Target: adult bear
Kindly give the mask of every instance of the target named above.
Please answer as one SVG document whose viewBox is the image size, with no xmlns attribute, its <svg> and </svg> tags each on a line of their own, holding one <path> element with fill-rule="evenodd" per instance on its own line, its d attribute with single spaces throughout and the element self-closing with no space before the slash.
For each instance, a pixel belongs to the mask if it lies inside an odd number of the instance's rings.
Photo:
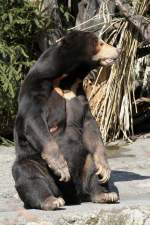
<svg viewBox="0 0 150 225">
<path fill-rule="evenodd" d="M 19 106 L 15 124 L 16 159 L 12 170 L 15 181 L 16 189 L 26 208 L 37 208 L 46 210 L 59 208 L 64 205 L 65 201 L 69 204 L 80 202 L 86 194 L 92 202 L 116 202 L 118 199 L 118 195 L 110 191 L 109 184 L 110 171 L 105 154 L 105 149 L 100 138 L 99 130 L 91 114 L 81 83 L 88 72 L 92 69 L 102 65 L 111 65 L 119 56 L 120 50 L 108 45 L 102 41 L 99 41 L 95 35 L 89 32 L 74 31 L 64 37 L 61 42 L 45 51 L 31 69 L 25 79 L 20 91 L 19 100 Z"/>
</svg>

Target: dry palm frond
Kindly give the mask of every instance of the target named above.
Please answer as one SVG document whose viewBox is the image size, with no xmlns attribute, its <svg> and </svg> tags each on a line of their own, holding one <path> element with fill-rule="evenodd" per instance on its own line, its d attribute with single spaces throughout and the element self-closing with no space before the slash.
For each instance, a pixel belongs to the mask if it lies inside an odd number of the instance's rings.
<svg viewBox="0 0 150 225">
<path fill-rule="evenodd" d="M 112 45 L 117 39 L 118 45 L 122 49 L 122 53 L 120 59 L 118 63 L 112 66 L 111 72 L 109 78 L 99 85 L 99 79 L 101 76 L 103 69 L 100 70 L 98 76 L 94 85 L 89 98 L 93 114 L 96 118 L 100 125 L 100 128 L 102 135 L 104 141 L 111 140 L 119 137 L 121 131 L 123 135 L 127 140 L 130 134 L 133 133 L 132 105 L 132 102 L 134 102 L 134 68 L 137 46 L 138 48 L 138 41 L 135 39 L 133 30 L 130 23 L 128 21 L 118 20 L 118 29 L 114 29 L 109 36 L 107 40 L 111 40 Z M 150 0 L 137 0 L 135 5 L 134 12 L 139 15 L 143 15 L 144 12 L 148 6 Z M 103 16 L 105 17 L 104 22 L 107 19 L 106 23 L 108 23 L 109 17 L 106 17 L 105 14 Z M 106 30 L 106 26 L 104 29 L 101 29 L 100 34 Z"/>
</svg>

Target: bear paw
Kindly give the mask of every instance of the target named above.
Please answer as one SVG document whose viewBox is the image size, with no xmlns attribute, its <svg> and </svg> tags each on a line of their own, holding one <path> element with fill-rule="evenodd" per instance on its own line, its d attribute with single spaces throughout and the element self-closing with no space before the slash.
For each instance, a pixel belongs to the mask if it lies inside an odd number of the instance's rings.
<svg viewBox="0 0 150 225">
<path fill-rule="evenodd" d="M 100 164 L 96 166 L 97 170 L 96 175 L 99 175 L 97 176 L 101 179 L 99 179 L 100 183 L 106 183 L 110 178 L 111 171 L 109 167 L 106 165 Z"/>
<path fill-rule="evenodd" d="M 96 195 L 92 198 L 92 202 L 97 203 L 115 203 L 119 201 L 119 195 L 115 192 L 110 192 L 106 193 L 101 193 Z"/>
<path fill-rule="evenodd" d="M 60 181 L 68 182 L 71 178 L 69 171 L 69 169 L 66 161 L 62 155 L 60 153 L 57 157 L 53 155 L 42 153 L 41 155 L 42 157 L 47 163 L 50 169 L 52 169 L 57 176 L 60 176 Z"/>
<path fill-rule="evenodd" d="M 47 198 L 41 205 L 41 209 L 49 211 L 47 210 L 54 210 L 59 208 L 65 205 L 65 202 L 63 198 L 59 197 L 57 198 L 53 196 L 51 196 Z"/>
</svg>

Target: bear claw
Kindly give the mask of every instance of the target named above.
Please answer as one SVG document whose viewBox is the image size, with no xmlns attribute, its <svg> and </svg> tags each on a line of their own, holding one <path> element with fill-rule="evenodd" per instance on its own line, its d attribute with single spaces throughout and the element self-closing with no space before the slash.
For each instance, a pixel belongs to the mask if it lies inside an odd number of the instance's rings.
<svg viewBox="0 0 150 225">
<path fill-rule="evenodd" d="M 96 175 L 98 175 L 101 179 L 98 180 L 102 183 L 106 183 L 110 178 L 111 170 L 108 168 L 106 168 L 101 165 L 100 164 L 98 171 L 97 169 Z"/>
</svg>

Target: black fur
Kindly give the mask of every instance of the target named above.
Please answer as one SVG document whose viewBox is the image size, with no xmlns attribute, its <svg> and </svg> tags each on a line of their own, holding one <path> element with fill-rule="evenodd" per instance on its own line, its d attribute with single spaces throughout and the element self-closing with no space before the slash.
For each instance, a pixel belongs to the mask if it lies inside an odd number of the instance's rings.
<svg viewBox="0 0 150 225">
<path fill-rule="evenodd" d="M 102 186 L 98 181 L 98 176 L 94 174 L 96 171 L 92 157 L 87 168 L 84 168 L 87 158 L 89 153 L 93 154 L 98 139 L 100 135 L 96 124 L 90 112 L 88 104 L 81 84 L 77 91 L 77 96 L 68 102 L 61 96 L 53 90 L 53 80 L 60 77 L 63 74 L 67 74 L 67 77 L 61 81 L 60 86 L 63 89 L 71 89 L 77 78 L 83 79 L 90 70 L 97 67 L 100 63 L 91 61 L 94 53 L 94 48 L 96 47 L 97 39 L 94 35 L 88 32 L 83 32 L 75 31 L 66 36 L 61 43 L 52 47 L 44 52 L 29 72 L 21 88 L 19 98 L 19 106 L 15 124 L 15 129 L 16 159 L 12 170 L 16 185 L 16 189 L 24 203 L 26 208 L 41 208 L 42 203 L 50 196 L 61 197 L 69 204 L 80 203 L 85 193 L 92 201 L 92 197 L 96 194 L 109 191 L 107 185 Z M 67 162 L 71 178 L 69 182 L 63 182 L 59 181 L 59 173 L 56 168 L 63 170 L 65 166 L 63 159 Z M 41 156 L 45 148 L 48 153 L 49 157 L 55 161 L 56 165 L 50 169 L 47 162 Z M 54 133 L 49 132 L 56 124 L 58 128 Z M 90 134 L 92 139 L 87 141 L 85 135 L 89 138 Z M 86 172 L 82 177 L 83 167 Z"/>
</svg>

